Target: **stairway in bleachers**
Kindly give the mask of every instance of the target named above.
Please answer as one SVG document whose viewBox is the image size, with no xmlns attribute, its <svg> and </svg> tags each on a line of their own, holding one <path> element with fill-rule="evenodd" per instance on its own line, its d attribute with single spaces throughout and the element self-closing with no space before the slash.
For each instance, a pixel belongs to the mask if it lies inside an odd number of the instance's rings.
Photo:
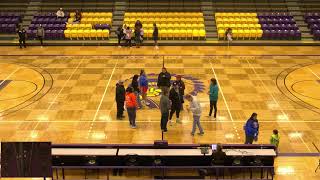
<svg viewBox="0 0 320 180">
<path fill-rule="evenodd" d="M 125 12 L 126 10 L 127 4 L 127 0 L 117 0 L 116 2 L 115 0 L 113 15 L 111 32 L 110 33 L 110 38 L 113 39 L 113 38 L 117 38 L 117 35 L 115 33 L 116 29 L 120 26 L 122 26 Z"/>
<path fill-rule="evenodd" d="M 27 28 L 31 23 L 33 16 L 39 12 L 40 8 L 40 7 L 42 0 L 30 0 L 24 16 L 22 20 L 22 23 L 19 25 L 21 25 L 25 28 Z"/>
<path fill-rule="evenodd" d="M 214 13 L 212 0 L 202 0 L 201 3 L 201 11 L 203 12 L 205 28 L 206 32 L 206 40 L 217 40 L 217 30 L 214 18 Z"/>
<path fill-rule="evenodd" d="M 310 31 L 307 26 L 307 25 L 304 21 L 304 13 L 300 8 L 299 4 L 299 0 L 286 0 L 287 5 L 288 7 L 288 11 L 293 15 L 296 22 L 301 32 L 301 36 L 302 40 L 312 40 L 313 38 L 313 37 L 310 33 Z"/>
</svg>

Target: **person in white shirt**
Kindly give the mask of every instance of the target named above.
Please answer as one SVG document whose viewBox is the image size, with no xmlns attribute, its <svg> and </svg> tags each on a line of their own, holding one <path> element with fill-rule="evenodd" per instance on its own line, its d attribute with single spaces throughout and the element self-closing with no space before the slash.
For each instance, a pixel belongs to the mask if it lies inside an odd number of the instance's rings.
<svg viewBox="0 0 320 180">
<path fill-rule="evenodd" d="M 188 106 L 187 110 L 188 112 L 191 111 L 193 115 L 193 125 L 191 134 L 193 137 L 196 130 L 196 126 L 198 126 L 200 133 L 197 134 L 199 135 L 203 135 L 204 133 L 203 129 L 200 123 L 201 112 L 202 112 L 200 104 L 197 100 L 195 96 L 192 96 L 188 94 L 184 97 L 190 102 L 190 109 Z"/>
<path fill-rule="evenodd" d="M 57 18 L 63 18 L 65 15 L 61 7 L 56 13 Z"/>
</svg>

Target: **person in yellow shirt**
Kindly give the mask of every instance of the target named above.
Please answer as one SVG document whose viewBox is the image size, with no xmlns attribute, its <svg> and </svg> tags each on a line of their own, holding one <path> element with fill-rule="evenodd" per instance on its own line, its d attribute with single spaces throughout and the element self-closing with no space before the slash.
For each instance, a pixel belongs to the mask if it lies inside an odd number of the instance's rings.
<svg viewBox="0 0 320 180">
<path fill-rule="evenodd" d="M 270 139 L 270 143 L 276 146 L 277 150 L 278 149 L 280 138 L 279 134 L 277 129 L 275 129 L 274 131 L 273 129 L 273 134 L 272 134 Z"/>
</svg>

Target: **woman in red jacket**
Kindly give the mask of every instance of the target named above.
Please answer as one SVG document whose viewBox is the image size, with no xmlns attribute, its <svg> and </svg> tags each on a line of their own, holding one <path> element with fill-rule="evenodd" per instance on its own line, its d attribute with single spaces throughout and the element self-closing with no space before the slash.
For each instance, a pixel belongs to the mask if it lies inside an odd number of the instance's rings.
<svg viewBox="0 0 320 180">
<path fill-rule="evenodd" d="M 136 117 L 137 102 L 136 98 L 137 98 L 135 94 L 133 93 L 133 89 L 132 87 L 128 87 L 126 90 L 126 93 L 125 98 L 127 111 L 129 119 L 130 125 L 131 128 L 135 129 L 136 127 L 135 121 Z"/>
</svg>

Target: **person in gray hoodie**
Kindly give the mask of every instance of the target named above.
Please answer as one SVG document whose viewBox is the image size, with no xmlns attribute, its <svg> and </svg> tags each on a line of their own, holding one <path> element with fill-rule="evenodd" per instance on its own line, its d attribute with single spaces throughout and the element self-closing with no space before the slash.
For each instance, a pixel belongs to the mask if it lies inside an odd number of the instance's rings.
<svg viewBox="0 0 320 180">
<path fill-rule="evenodd" d="M 203 135 L 204 133 L 203 129 L 200 123 L 201 112 L 202 112 L 200 104 L 197 100 L 195 96 L 192 96 L 188 94 L 184 97 L 190 102 L 190 108 L 187 108 L 188 113 L 190 111 L 191 111 L 193 115 L 193 126 L 191 134 L 193 137 L 196 130 L 196 126 L 198 126 L 200 133 L 197 134 L 199 135 Z"/>
<path fill-rule="evenodd" d="M 43 39 L 45 35 L 45 31 L 42 25 L 40 24 L 37 30 L 36 35 L 37 33 L 37 37 L 40 41 L 42 47 L 43 45 Z"/>
<path fill-rule="evenodd" d="M 161 96 L 160 101 L 161 118 L 161 129 L 163 132 L 167 132 L 167 125 L 169 114 L 170 105 L 170 101 L 168 96 L 168 92 L 166 91 L 164 91 Z"/>
</svg>

